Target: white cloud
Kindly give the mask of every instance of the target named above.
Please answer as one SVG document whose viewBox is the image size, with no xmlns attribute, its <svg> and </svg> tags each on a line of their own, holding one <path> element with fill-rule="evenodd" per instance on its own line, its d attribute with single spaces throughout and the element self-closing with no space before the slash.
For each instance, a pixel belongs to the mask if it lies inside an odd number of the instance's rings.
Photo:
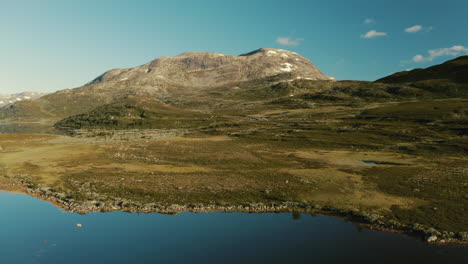
<svg viewBox="0 0 468 264">
<path fill-rule="evenodd" d="M 367 18 L 362 22 L 365 24 L 374 24 L 375 22 L 375 20 L 371 18 Z"/>
<path fill-rule="evenodd" d="M 404 31 L 408 33 L 414 33 L 422 31 L 428 32 L 432 30 L 433 28 L 432 26 L 426 27 L 421 26 L 423 25 L 415 25 L 405 29 Z"/>
<path fill-rule="evenodd" d="M 418 54 L 419 55 L 415 55 L 412 60 L 415 62 L 423 62 L 425 59 L 422 55 Z"/>
<path fill-rule="evenodd" d="M 428 55 L 426 56 L 421 55 L 421 54 L 416 55 L 411 59 L 415 62 L 418 63 L 432 61 L 438 57 L 445 56 L 459 56 L 463 55 L 468 54 L 468 49 L 463 46 L 459 45 L 456 45 L 449 48 L 443 48 L 431 50 L 428 51 Z"/>
<path fill-rule="evenodd" d="M 376 30 L 372 30 L 363 35 L 361 35 L 361 39 L 362 38 L 368 39 L 382 36 L 386 36 L 388 34 L 384 32 L 377 32 Z"/>
<path fill-rule="evenodd" d="M 420 25 L 415 25 L 411 27 L 405 29 L 405 32 L 410 33 L 415 33 L 420 31 L 424 28 Z"/>
<path fill-rule="evenodd" d="M 276 40 L 277 43 L 284 46 L 296 46 L 300 45 L 303 39 L 301 38 L 291 39 L 293 38 L 287 37 L 278 37 Z"/>
</svg>

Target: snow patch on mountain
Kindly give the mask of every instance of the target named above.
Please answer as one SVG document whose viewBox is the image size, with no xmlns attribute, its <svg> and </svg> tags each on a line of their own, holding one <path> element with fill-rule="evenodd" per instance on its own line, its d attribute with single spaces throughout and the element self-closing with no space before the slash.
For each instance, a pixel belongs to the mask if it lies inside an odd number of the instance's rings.
<svg viewBox="0 0 468 264">
<path fill-rule="evenodd" d="M 283 67 L 279 69 L 282 71 L 287 72 L 291 72 L 293 69 L 294 65 L 293 65 L 289 63 L 284 63 L 280 65 Z"/>
<path fill-rule="evenodd" d="M 21 93 L 4 95 L 0 94 L 0 107 L 2 107 L 8 104 L 13 104 L 11 103 L 27 100 L 32 100 L 37 99 L 45 95 L 44 93 L 34 92 L 23 92 Z"/>
</svg>

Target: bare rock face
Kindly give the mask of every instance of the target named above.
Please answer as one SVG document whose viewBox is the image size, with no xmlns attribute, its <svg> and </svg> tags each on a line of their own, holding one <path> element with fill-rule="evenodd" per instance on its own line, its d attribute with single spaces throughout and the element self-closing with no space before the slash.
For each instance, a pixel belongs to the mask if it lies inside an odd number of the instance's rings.
<svg viewBox="0 0 468 264">
<path fill-rule="evenodd" d="M 131 85 L 152 85 L 156 83 L 166 82 L 188 87 L 197 88 L 213 87 L 254 80 L 277 75 L 283 73 L 290 73 L 293 79 L 324 80 L 333 80 L 333 78 L 325 76 L 312 62 L 297 53 L 280 49 L 262 48 L 255 51 L 237 56 L 216 53 L 200 52 L 187 52 L 174 57 L 161 57 L 144 65 L 138 67 L 127 69 L 116 69 L 108 71 L 88 84 L 96 84 L 106 82 L 125 82 Z"/>
</svg>

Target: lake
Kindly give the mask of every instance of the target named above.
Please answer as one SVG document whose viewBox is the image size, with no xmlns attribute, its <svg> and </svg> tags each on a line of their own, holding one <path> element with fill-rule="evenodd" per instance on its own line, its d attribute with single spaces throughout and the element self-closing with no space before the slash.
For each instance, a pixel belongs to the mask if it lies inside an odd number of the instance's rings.
<svg viewBox="0 0 468 264">
<path fill-rule="evenodd" d="M 263 214 L 229 213 L 183 213 L 175 215 L 126 213 L 122 212 L 79 214 L 65 212 L 47 202 L 25 195 L 0 192 L 0 255 L 1 263 L 65 263 L 69 264 L 80 263 L 94 264 L 119 263 L 468 263 L 468 247 L 452 245 L 441 246 L 429 245 L 416 238 L 403 235 L 360 228 L 352 223 L 331 217 L 302 214 L 273 213 Z M 83 228 L 78 228 L 76 224 L 81 224 Z"/>
<path fill-rule="evenodd" d="M 0 123 L 0 134 L 5 133 L 9 133 L 30 134 L 34 133 L 41 134 L 64 134 L 67 132 L 65 131 L 59 130 L 51 127 L 50 124 L 30 123 Z"/>
</svg>

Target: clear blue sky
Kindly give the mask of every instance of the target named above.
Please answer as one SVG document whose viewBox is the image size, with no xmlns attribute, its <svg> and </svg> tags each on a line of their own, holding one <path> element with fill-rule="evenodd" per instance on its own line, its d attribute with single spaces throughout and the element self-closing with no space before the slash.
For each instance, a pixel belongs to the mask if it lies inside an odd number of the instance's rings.
<svg viewBox="0 0 468 264">
<path fill-rule="evenodd" d="M 229 1 L 213 0 L 183 1 L 173 0 L 169 1 L 69 0 L 18 0 L 12 1 L 0 0 L 0 93 L 9 93 L 27 90 L 52 91 L 80 86 L 109 69 L 141 65 L 160 56 L 173 56 L 186 51 L 210 51 L 237 55 L 262 47 L 284 48 L 295 51 L 308 58 L 318 66 L 324 73 L 340 80 L 347 79 L 374 80 L 397 71 L 433 65 L 463 54 L 468 54 L 468 0 L 409 0 L 403 1 L 363 0 L 293 1 L 243 0 Z"/>
</svg>

